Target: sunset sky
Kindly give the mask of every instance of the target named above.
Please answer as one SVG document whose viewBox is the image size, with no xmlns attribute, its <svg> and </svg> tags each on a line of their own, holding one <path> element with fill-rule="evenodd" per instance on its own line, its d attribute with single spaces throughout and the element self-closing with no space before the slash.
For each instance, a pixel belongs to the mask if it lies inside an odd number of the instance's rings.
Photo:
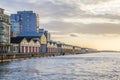
<svg viewBox="0 0 120 80">
<path fill-rule="evenodd" d="M 40 28 L 44 28 L 50 32 L 51 32 L 51 36 L 53 40 L 62 42 L 74 45 L 77 45 L 82 47 L 86 47 L 93 48 L 101 50 L 119 50 L 120 52 L 120 0 L 0 0 L 0 8 L 4 8 L 5 9 L 5 13 L 10 15 L 12 13 L 16 13 L 17 11 L 26 10 L 32 10 L 37 13 L 39 14 L 40 20 Z"/>
</svg>

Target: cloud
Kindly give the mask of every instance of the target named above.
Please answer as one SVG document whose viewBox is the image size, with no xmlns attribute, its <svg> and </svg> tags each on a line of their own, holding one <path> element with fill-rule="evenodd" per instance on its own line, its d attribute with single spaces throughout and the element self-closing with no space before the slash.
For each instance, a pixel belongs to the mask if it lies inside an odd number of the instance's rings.
<svg viewBox="0 0 120 80">
<path fill-rule="evenodd" d="M 110 0 L 106 2 L 102 1 L 102 3 L 96 4 L 86 4 L 88 5 L 82 4 L 81 9 L 92 13 L 95 15 L 100 15 L 98 14 L 102 15 L 109 14 L 114 14 L 115 15 L 116 14 L 117 15 L 120 11 L 119 12 L 120 7 L 119 3 L 120 5 L 120 0 Z M 94 3 L 93 1 L 92 3 Z M 89 2 L 89 1 L 88 0 L 88 2 Z"/>
<path fill-rule="evenodd" d="M 77 33 L 70 33 L 70 36 L 73 37 L 79 37 L 79 34 Z"/>
<path fill-rule="evenodd" d="M 69 0 L 63 0 L 65 1 L 59 0 L 26 0 L 28 1 L 24 0 L 25 1 L 17 0 L 12 0 L 8 1 L 4 0 L 2 1 L 0 1 L 1 4 L 0 7 L 2 7 L 6 8 L 9 13 L 14 13 L 18 10 L 33 10 L 40 14 L 41 17 L 48 17 L 55 18 L 59 19 L 58 18 L 75 17 L 79 18 L 83 17 L 87 17 L 91 16 L 98 17 L 104 14 L 104 15 L 106 14 L 110 14 L 110 12 L 106 10 L 108 10 L 109 9 L 114 12 L 111 13 L 115 15 L 117 14 L 114 14 L 119 12 L 119 10 L 117 10 L 116 9 L 117 6 L 117 9 L 119 9 L 119 0 L 114 0 L 116 1 L 110 0 L 88 0 L 90 1 L 86 0 L 75 0 L 77 1 L 71 0 L 73 1 Z M 92 4 L 94 3 L 99 3 L 97 4 Z M 106 5 L 109 3 L 111 5 Z M 105 12 L 101 12 L 103 11 L 103 8 Z M 104 4 L 104 5 L 102 4 L 103 2 Z M 13 3 L 11 4 L 8 3 Z M 85 3 L 90 3 L 88 4 Z"/>
<path fill-rule="evenodd" d="M 118 45 L 120 41 L 120 4 L 120 0 L 0 0 L 0 8 L 4 8 L 6 13 L 8 14 L 15 13 L 18 11 L 28 10 L 32 10 L 40 15 L 40 28 L 44 28 L 47 30 L 51 32 L 51 36 L 53 40 L 59 41 L 72 44 L 75 45 L 81 45 L 85 47 L 89 47 L 101 49 L 111 49 L 120 50 L 120 46 Z"/>
<path fill-rule="evenodd" d="M 86 24 L 99 23 L 108 23 L 119 24 L 120 22 L 120 20 L 116 20 L 104 18 L 94 18 L 90 17 L 92 18 L 81 18 L 83 19 L 75 18 L 70 18 L 66 19 L 68 18 L 63 19 L 64 22 L 73 23 L 81 23 Z"/>
<path fill-rule="evenodd" d="M 119 6 L 120 0 L 23 0 L 25 1 L 17 0 L 1 0 L 0 3 L 1 3 L 0 7 L 1 7 L 6 9 L 6 13 L 15 13 L 19 10 L 32 10 L 39 14 L 40 18 L 40 28 L 44 28 L 48 30 L 54 31 L 58 31 L 60 32 L 55 34 L 64 34 L 75 33 L 94 34 L 120 34 L 120 27 L 119 29 L 120 21 L 120 14 L 119 16 L 120 10 L 120 4 Z"/>
<path fill-rule="evenodd" d="M 84 4 L 96 4 L 103 3 L 111 1 L 112 0 L 79 0 Z"/>
<path fill-rule="evenodd" d="M 56 31 L 60 31 L 59 35 L 60 34 L 64 34 L 75 33 L 90 34 L 97 34 L 95 35 L 100 34 L 120 34 L 120 26 L 119 28 L 120 24 L 106 23 L 95 23 L 93 24 L 94 23 L 90 24 L 74 23 L 68 23 L 64 22 L 60 21 L 62 22 L 58 21 L 53 21 L 55 22 L 51 22 L 45 25 L 44 26 L 45 29 L 50 30 Z"/>
</svg>

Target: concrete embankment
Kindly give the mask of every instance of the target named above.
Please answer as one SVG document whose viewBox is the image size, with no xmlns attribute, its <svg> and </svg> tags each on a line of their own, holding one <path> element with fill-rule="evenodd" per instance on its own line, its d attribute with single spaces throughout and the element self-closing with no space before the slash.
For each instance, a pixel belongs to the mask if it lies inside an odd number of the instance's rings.
<svg viewBox="0 0 120 80">
<path fill-rule="evenodd" d="M 16 60 L 24 59 L 28 58 L 41 57 L 47 57 L 54 56 L 67 55 L 73 55 L 73 53 L 61 53 L 63 54 L 57 53 L 6 53 L 2 54 L 1 52 L 0 57 L 0 62 L 4 62 Z M 78 53 L 81 54 L 86 54 L 90 52 L 85 52 L 87 53 Z M 95 52 L 91 52 L 89 53 L 93 53 Z"/>
<path fill-rule="evenodd" d="M 17 53 L 15 54 L 11 53 L 8 53 L 4 54 L 0 54 L 0 62 L 5 62 L 15 60 L 23 59 L 27 58 L 40 57 L 44 57 L 55 56 L 59 56 L 61 54 L 57 53 L 47 53 L 41 54 L 43 53 L 32 53 L 34 54 L 25 53 L 27 54 L 23 53 Z"/>
</svg>

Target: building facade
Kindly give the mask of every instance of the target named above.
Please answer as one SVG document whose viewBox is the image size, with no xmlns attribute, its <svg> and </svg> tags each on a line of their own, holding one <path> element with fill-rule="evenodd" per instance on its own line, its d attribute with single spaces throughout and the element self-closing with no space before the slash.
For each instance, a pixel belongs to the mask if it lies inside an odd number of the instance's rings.
<svg viewBox="0 0 120 80">
<path fill-rule="evenodd" d="M 16 20 L 11 20 L 11 25 L 12 23 L 11 28 L 11 37 L 17 37 L 20 32 L 20 28 L 17 26 L 19 26 L 19 22 L 15 21 Z"/>
<path fill-rule="evenodd" d="M 5 14 L 4 13 L 4 9 L 0 8 L 0 53 L 6 53 L 10 51 L 10 25 L 9 16 Z"/>
<path fill-rule="evenodd" d="M 47 31 L 43 29 L 39 29 L 38 32 L 44 32 L 45 35 L 47 39 L 47 41 L 50 41 L 51 39 L 50 32 Z"/>
<path fill-rule="evenodd" d="M 36 41 L 34 38 L 24 37 L 14 37 L 12 38 L 11 39 L 11 52 L 14 53 L 40 53 L 41 52 L 40 48 L 41 50 L 40 46 L 41 48 L 40 43 L 38 39 Z"/>
<path fill-rule="evenodd" d="M 24 32 L 20 33 L 17 37 L 11 37 L 11 44 L 15 45 L 16 47 L 16 43 L 20 45 L 20 51 L 18 52 L 23 53 L 33 53 L 37 52 L 38 54 L 38 46 L 39 46 L 39 52 L 44 53 L 46 53 L 47 49 L 46 51 L 47 47 L 47 40 L 45 35 L 44 32 L 38 32 L 40 33 L 36 32 Z M 18 41 L 22 39 L 23 41 Z M 26 39 L 23 40 L 24 37 Z M 36 45 L 39 44 L 40 42 L 40 44 L 41 45 Z M 14 50 L 14 48 L 11 49 Z M 32 41 L 29 41 L 30 40 Z M 36 41 L 38 42 L 35 42 Z"/>
<path fill-rule="evenodd" d="M 11 14 L 10 18 L 11 24 L 11 31 L 12 35 L 10 36 L 15 37 L 20 33 L 23 32 L 37 32 L 39 28 L 39 15 L 35 13 L 32 11 L 18 11 L 17 14 Z"/>
<path fill-rule="evenodd" d="M 47 53 L 58 53 L 58 51 L 57 42 L 52 41 L 48 41 L 47 44 Z"/>
</svg>

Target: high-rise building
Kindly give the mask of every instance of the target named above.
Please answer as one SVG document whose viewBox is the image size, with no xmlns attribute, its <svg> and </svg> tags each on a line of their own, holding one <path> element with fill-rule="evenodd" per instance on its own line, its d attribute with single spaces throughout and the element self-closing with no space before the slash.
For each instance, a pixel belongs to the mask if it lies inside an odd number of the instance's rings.
<svg viewBox="0 0 120 80">
<path fill-rule="evenodd" d="M 11 14 L 10 18 L 11 24 L 11 31 L 12 35 L 10 36 L 14 37 L 18 35 L 19 33 L 24 32 L 34 32 L 38 31 L 39 25 L 39 18 L 38 14 L 34 13 L 32 12 L 34 11 L 18 11 L 17 14 Z"/>
<path fill-rule="evenodd" d="M 12 37 L 16 37 L 20 32 L 19 19 L 20 18 L 16 15 L 11 15 L 10 19 L 11 18 L 10 20 L 11 24 L 11 35 Z"/>
<path fill-rule="evenodd" d="M 4 13 L 4 9 L 0 8 L 0 53 L 5 53 L 9 52 L 10 48 L 10 25 L 9 16 L 5 14 Z"/>
</svg>

